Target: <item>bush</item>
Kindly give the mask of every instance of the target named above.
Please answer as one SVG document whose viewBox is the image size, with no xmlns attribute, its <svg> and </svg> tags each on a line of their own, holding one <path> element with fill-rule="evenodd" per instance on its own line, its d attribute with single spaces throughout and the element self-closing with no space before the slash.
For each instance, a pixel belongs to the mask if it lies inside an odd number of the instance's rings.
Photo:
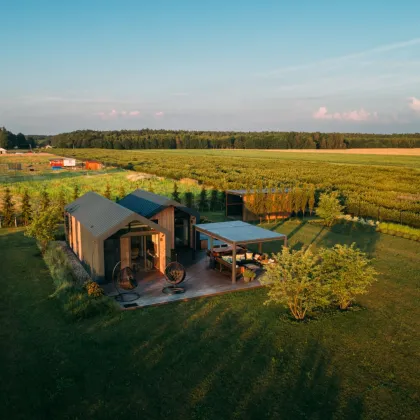
<svg viewBox="0 0 420 420">
<path fill-rule="evenodd" d="M 103 290 L 94 282 L 86 282 L 84 287 L 77 282 L 63 249 L 53 242 L 47 248 L 44 255 L 44 259 L 50 271 L 55 287 L 54 297 L 58 298 L 62 304 L 65 312 L 71 319 L 83 319 L 95 316 L 101 313 L 111 313 L 117 309 L 115 302 L 111 299 L 103 294 Z M 93 283 L 97 286 L 92 285 L 89 283 Z"/>
<path fill-rule="evenodd" d="M 381 222 L 377 226 L 377 231 L 383 233 L 412 240 L 420 241 L 420 229 L 415 228 L 408 226 L 398 224 Z"/>
<path fill-rule="evenodd" d="M 104 295 L 104 291 L 103 290 L 96 282 L 92 281 L 87 281 L 86 283 L 85 281 L 84 287 L 86 291 L 88 296 L 95 297 L 100 297 Z"/>
</svg>

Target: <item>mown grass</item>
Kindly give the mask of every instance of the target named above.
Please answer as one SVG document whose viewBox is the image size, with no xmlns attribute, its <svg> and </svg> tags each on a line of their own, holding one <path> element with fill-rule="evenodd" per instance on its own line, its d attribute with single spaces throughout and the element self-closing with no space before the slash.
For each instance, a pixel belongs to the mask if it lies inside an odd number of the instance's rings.
<svg viewBox="0 0 420 420">
<path fill-rule="evenodd" d="M 59 301 L 52 297 L 53 282 L 34 242 L 19 231 L 0 230 L 1 275 L 0 314 L 1 319 L 0 338 L 0 417 L 19 419 L 73 418 L 216 419 L 413 419 L 418 417 L 420 380 L 418 376 L 420 349 L 418 332 L 420 328 L 419 297 L 420 274 L 419 269 L 420 243 L 348 226 L 337 226 L 332 231 L 300 220 L 264 226 L 289 234 L 291 246 L 298 247 L 312 243 L 315 247 L 355 241 L 375 258 L 375 265 L 381 275 L 369 294 L 360 299 L 357 306 L 347 313 L 332 311 L 303 323 L 293 322 L 284 309 L 264 306 L 265 290 L 249 291 L 121 313 L 78 322 L 70 322 L 63 312 Z"/>
</svg>

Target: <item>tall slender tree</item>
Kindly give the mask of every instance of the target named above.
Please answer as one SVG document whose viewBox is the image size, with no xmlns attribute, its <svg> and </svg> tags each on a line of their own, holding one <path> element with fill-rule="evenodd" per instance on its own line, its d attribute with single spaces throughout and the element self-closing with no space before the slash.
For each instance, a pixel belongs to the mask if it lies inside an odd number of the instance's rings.
<svg viewBox="0 0 420 420">
<path fill-rule="evenodd" d="M 22 221 L 25 226 L 26 226 L 30 223 L 32 216 L 32 210 L 30 202 L 30 198 L 29 193 L 27 189 L 25 189 L 22 199 L 21 212 Z"/>
<path fill-rule="evenodd" d="M 219 193 L 217 189 L 213 188 L 211 191 L 210 196 L 210 210 L 213 211 L 217 208 L 218 201 L 218 197 Z"/>
<path fill-rule="evenodd" d="M 200 211 L 207 210 L 208 204 L 207 196 L 207 192 L 205 186 L 203 185 L 199 195 L 199 203 L 198 203 Z"/>
<path fill-rule="evenodd" d="M 104 198 L 105 197 L 110 200 L 111 198 L 111 188 L 109 182 L 107 182 L 104 194 Z"/>
<path fill-rule="evenodd" d="M 80 192 L 79 190 L 79 186 L 76 184 L 74 185 L 73 194 L 73 200 L 76 200 L 79 196 Z"/>
<path fill-rule="evenodd" d="M 4 191 L 3 202 L 2 211 L 3 215 L 2 222 L 2 226 L 6 227 L 10 227 L 13 226 L 14 222 L 15 214 L 15 204 L 12 198 L 11 192 L 9 188 L 10 187 L 6 187 Z"/>
<path fill-rule="evenodd" d="M 50 200 L 49 195 L 45 187 L 44 187 L 42 191 L 41 190 L 40 201 L 40 208 L 42 212 L 44 212 L 48 210 L 50 205 Z"/>
<path fill-rule="evenodd" d="M 311 185 L 311 186 L 308 193 L 308 202 L 309 212 L 312 217 L 315 205 L 315 189 L 313 185 Z"/>
<path fill-rule="evenodd" d="M 306 209 L 307 208 L 309 195 L 308 196 L 308 191 L 306 188 L 302 190 L 301 201 L 301 205 L 302 217 L 306 216 L 305 215 Z"/>
<path fill-rule="evenodd" d="M 177 202 L 180 202 L 181 200 L 180 194 L 178 189 L 178 185 L 175 181 L 173 185 L 173 190 L 171 195 L 173 200 Z"/>
</svg>

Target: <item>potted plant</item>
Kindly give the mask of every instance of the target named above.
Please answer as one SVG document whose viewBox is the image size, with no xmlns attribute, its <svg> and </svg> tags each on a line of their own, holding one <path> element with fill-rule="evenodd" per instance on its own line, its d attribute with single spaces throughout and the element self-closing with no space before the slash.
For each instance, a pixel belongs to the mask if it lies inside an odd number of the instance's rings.
<svg viewBox="0 0 420 420">
<path fill-rule="evenodd" d="M 254 271 L 247 269 L 245 269 L 243 273 L 244 282 L 247 283 L 253 281 L 255 279 L 256 275 Z"/>
</svg>

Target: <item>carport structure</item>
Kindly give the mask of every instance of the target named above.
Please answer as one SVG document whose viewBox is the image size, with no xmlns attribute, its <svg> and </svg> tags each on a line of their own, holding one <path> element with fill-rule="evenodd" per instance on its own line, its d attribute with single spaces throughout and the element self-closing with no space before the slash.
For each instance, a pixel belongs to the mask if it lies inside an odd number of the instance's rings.
<svg viewBox="0 0 420 420">
<path fill-rule="evenodd" d="M 263 243 L 275 241 L 283 241 L 283 245 L 287 247 L 287 237 L 286 235 L 275 232 L 253 225 L 240 221 L 228 221 L 226 222 L 199 224 L 194 226 L 195 230 L 209 237 L 210 241 L 210 252 L 212 252 L 213 246 L 213 240 L 216 239 L 229 245 L 232 250 L 232 283 L 236 283 L 237 268 L 236 257 L 237 246 L 253 244 L 258 244 L 261 253 Z"/>
</svg>

